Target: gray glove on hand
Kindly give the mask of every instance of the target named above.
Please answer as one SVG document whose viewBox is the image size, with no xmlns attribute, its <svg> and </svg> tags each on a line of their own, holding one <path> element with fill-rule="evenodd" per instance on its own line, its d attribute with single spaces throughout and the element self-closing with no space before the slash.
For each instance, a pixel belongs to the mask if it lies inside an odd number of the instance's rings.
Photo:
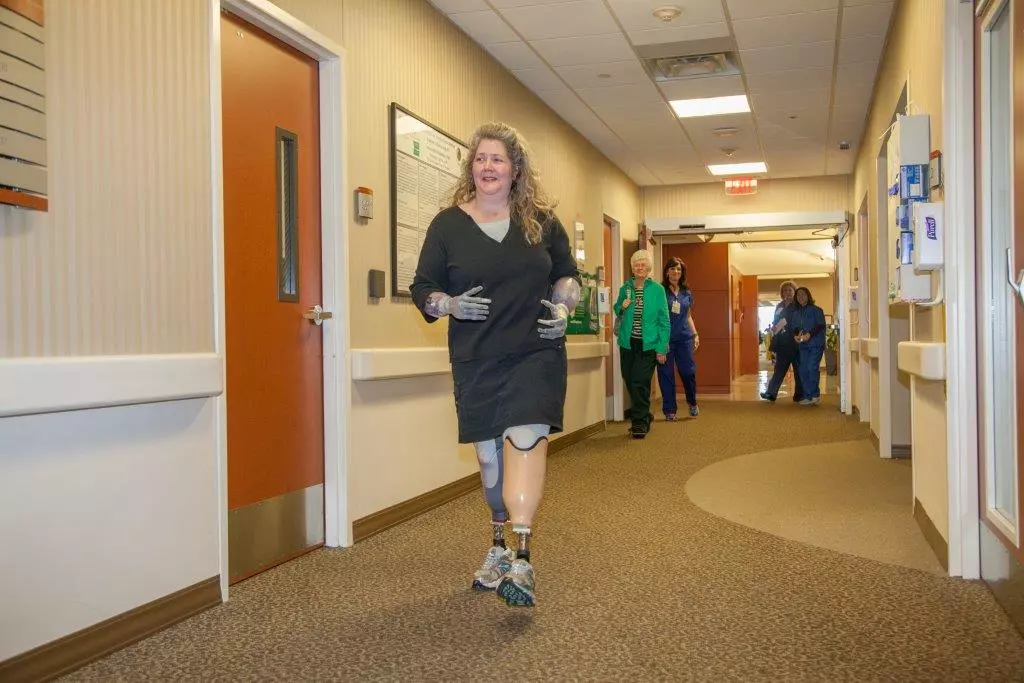
<svg viewBox="0 0 1024 683">
<path fill-rule="evenodd" d="M 541 300 L 541 303 L 549 310 L 554 319 L 538 319 L 538 323 L 543 326 L 537 329 L 542 339 L 557 339 L 565 336 L 566 332 L 569 312 L 565 304 L 560 303 L 556 304 L 546 300 Z"/>
<path fill-rule="evenodd" d="M 488 318 L 490 299 L 473 296 L 483 290 L 483 286 L 476 286 L 458 296 L 447 296 L 439 302 L 439 310 L 461 320 L 481 321 Z"/>
</svg>

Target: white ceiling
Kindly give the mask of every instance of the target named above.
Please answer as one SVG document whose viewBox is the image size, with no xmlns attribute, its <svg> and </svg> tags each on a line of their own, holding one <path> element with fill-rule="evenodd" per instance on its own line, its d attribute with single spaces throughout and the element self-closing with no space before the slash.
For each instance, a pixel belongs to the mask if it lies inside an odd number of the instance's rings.
<svg viewBox="0 0 1024 683">
<path fill-rule="evenodd" d="M 766 161 L 769 178 L 848 174 L 853 168 L 894 3 L 887 0 L 429 0 L 641 186 L 703 182 L 712 180 L 706 164 Z M 740 72 L 656 83 L 643 66 L 643 58 L 721 53 L 733 53 Z M 668 104 L 670 100 L 747 94 L 753 112 L 746 114 L 677 119 Z M 653 9 L 671 5 L 683 10 L 678 18 L 666 23 L 652 16 Z M 849 141 L 851 149 L 840 152 L 839 141 Z M 724 127 L 739 129 L 722 138 Z"/>
<path fill-rule="evenodd" d="M 835 269 L 835 253 L 830 240 L 813 240 L 768 242 L 744 242 L 729 244 L 730 264 L 745 275 L 774 276 L 788 275 L 796 273 L 833 273 Z"/>
</svg>

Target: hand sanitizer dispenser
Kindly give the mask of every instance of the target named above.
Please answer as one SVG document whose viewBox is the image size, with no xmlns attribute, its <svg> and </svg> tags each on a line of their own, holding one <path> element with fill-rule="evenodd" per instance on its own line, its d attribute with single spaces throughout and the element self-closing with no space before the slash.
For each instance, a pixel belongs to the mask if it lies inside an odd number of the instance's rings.
<svg viewBox="0 0 1024 683">
<path fill-rule="evenodd" d="M 918 202 L 912 204 L 913 245 L 912 252 L 913 267 L 918 271 L 929 271 L 941 269 L 944 265 L 943 248 L 944 233 L 943 206 L 942 202 Z"/>
</svg>

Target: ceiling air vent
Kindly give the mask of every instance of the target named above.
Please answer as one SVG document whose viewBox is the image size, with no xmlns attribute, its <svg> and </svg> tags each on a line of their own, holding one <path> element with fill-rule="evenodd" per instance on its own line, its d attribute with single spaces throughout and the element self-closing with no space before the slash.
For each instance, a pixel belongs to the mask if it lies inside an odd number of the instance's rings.
<svg viewBox="0 0 1024 683">
<path fill-rule="evenodd" d="M 731 53 L 719 52 L 721 53 L 648 58 L 644 60 L 645 66 L 653 79 L 657 82 L 675 81 L 696 78 L 712 77 L 741 74 Z"/>
</svg>

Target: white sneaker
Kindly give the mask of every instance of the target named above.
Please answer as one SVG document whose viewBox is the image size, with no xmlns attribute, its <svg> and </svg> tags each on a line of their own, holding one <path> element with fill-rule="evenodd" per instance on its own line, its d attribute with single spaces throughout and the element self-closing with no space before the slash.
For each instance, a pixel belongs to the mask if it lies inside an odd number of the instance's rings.
<svg viewBox="0 0 1024 683">
<path fill-rule="evenodd" d="M 534 571 L 530 563 L 524 559 L 515 559 L 507 573 L 498 585 L 497 594 L 506 601 L 509 606 L 516 607 L 532 607 L 535 603 L 535 578 Z"/>
<path fill-rule="evenodd" d="M 472 587 L 476 590 L 495 590 L 510 568 L 515 558 L 515 551 L 509 548 L 502 548 L 498 546 L 492 546 L 485 557 L 482 566 L 475 573 Z"/>
</svg>

